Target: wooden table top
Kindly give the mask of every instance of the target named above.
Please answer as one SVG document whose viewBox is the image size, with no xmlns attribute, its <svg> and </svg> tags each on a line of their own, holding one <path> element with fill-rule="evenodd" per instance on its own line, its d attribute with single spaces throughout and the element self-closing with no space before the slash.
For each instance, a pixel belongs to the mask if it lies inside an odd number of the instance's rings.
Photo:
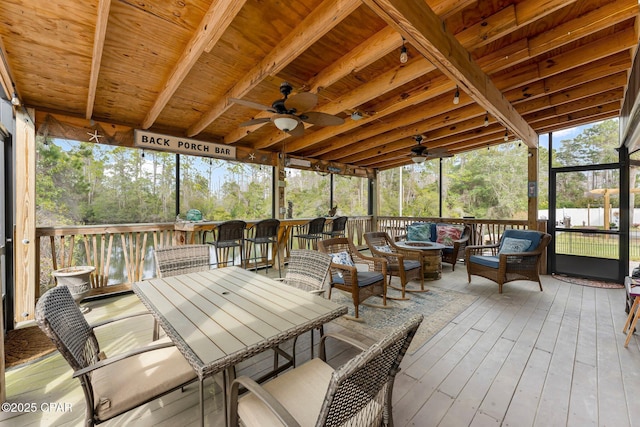
<svg viewBox="0 0 640 427">
<path fill-rule="evenodd" d="M 326 299 L 283 284 L 265 276 L 236 267 L 228 267 L 164 278 L 157 278 L 134 283 L 132 288 L 192 366 L 201 379 L 234 365 L 243 360 L 312 329 L 316 328 L 346 313 L 348 307 L 337 304 Z"/>
</svg>

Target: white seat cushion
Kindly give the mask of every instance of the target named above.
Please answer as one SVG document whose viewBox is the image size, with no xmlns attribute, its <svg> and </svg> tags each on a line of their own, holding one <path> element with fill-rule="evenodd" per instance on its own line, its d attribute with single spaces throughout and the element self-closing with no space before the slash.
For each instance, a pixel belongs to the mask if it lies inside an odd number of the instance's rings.
<svg viewBox="0 0 640 427">
<path fill-rule="evenodd" d="M 93 372 L 92 382 L 95 402 L 95 411 L 98 418 L 104 420 L 138 406 L 143 402 L 166 391 L 185 383 L 196 377 L 195 372 L 175 346 L 136 355 L 108 365 Z M 169 340 L 166 338 L 149 344 L 153 345 Z"/>
<path fill-rule="evenodd" d="M 262 385 L 268 391 L 288 410 L 301 426 L 314 426 L 320 412 L 333 371 L 331 367 L 319 359 L 316 358 Z M 270 426 L 283 426 L 277 418 L 255 395 L 249 393 L 238 400 L 238 413 L 244 425 L 248 427 L 255 426 L 263 427 Z"/>
</svg>

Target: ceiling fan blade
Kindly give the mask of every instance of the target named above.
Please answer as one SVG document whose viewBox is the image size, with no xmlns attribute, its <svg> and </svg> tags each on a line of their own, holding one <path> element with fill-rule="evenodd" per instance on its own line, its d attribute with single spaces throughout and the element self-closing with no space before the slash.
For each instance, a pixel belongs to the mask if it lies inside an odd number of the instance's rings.
<svg viewBox="0 0 640 427">
<path fill-rule="evenodd" d="M 325 113 L 319 112 L 315 112 L 311 111 L 300 115 L 299 118 L 305 122 L 318 126 L 329 126 L 340 125 L 344 123 L 344 119 L 336 116 Z"/>
<path fill-rule="evenodd" d="M 285 106 L 288 110 L 295 109 L 298 114 L 303 113 L 313 108 L 317 104 L 318 100 L 317 95 L 310 92 L 301 92 L 296 94 L 295 94 L 285 100 Z"/>
<path fill-rule="evenodd" d="M 304 126 L 302 123 L 298 123 L 298 124 L 296 127 L 289 131 L 287 131 L 288 134 L 292 136 L 296 137 L 304 135 Z"/>
<path fill-rule="evenodd" d="M 269 118 L 256 118 L 258 119 L 253 119 L 239 124 L 239 126 L 243 127 L 246 126 L 250 126 L 265 123 L 271 121 L 271 119 Z"/>
<path fill-rule="evenodd" d="M 229 101 L 251 108 L 267 111 L 273 111 L 272 107 L 257 103 L 257 102 L 250 101 L 239 99 L 233 98 L 229 98 Z"/>
</svg>

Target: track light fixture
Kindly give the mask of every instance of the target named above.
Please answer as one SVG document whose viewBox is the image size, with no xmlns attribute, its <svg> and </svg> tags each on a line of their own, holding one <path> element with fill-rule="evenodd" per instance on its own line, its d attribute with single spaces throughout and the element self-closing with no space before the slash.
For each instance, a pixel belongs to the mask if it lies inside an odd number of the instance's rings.
<svg viewBox="0 0 640 427">
<path fill-rule="evenodd" d="M 485 114 L 484 123 L 484 127 L 488 127 L 489 124 L 488 113 Z"/>
<path fill-rule="evenodd" d="M 456 91 L 453 100 L 453 104 L 455 105 L 459 104 L 460 96 L 459 89 L 457 85 L 456 87 Z"/>
<path fill-rule="evenodd" d="M 402 44 L 400 56 L 400 62 L 403 64 L 407 63 L 408 59 L 408 56 L 406 47 L 404 43 L 405 41 L 404 36 L 402 39 Z"/>
</svg>

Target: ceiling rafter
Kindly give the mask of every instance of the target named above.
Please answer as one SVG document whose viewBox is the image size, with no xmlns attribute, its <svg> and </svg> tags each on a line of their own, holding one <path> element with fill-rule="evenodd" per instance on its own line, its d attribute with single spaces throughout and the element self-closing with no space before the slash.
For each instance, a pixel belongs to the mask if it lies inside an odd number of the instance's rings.
<svg viewBox="0 0 640 427">
<path fill-rule="evenodd" d="M 217 43 L 233 20 L 240 11 L 246 0 L 219 0 L 213 2 L 204 16 L 197 30 L 187 44 L 180 57 L 174 65 L 162 88 L 141 124 L 142 129 L 151 127 L 167 104 L 199 59 L 204 50 Z"/>
<path fill-rule="evenodd" d="M 0 37 L 0 53 L 1 57 L 0 66 L 0 82 L 7 97 L 11 97 L 15 91 L 19 96 L 19 91 L 15 86 L 15 82 L 8 62 L 8 58 L 7 54 L 2 37 Z"/>
<path fill-rule="evenodd" d="M 320 6 L 315 9 L 261 61 L 239 81 L 232 86 L 224 97 L 217 102 L 195 123 L 188 128 L 187 135 L 194 136 L 200 133 L 231 106 L 229 98 L 242 98 L 268 75 L 275 75 L 321 37 L 328 32 L 361 5 L 360 0 L 325 0 Z"/>
<path fill-rule="evenodd" d="M 96 25 L 94 35 L 93 51 L 86 106 L 86 111 L 85 116 L 88 120 L 92 117 L 100 68 L 101 64 L 108 21 L 111 4 L 111 0 L 99 0 L 98 7 L 98 11 L 96 19 Z"/>
</svg>

